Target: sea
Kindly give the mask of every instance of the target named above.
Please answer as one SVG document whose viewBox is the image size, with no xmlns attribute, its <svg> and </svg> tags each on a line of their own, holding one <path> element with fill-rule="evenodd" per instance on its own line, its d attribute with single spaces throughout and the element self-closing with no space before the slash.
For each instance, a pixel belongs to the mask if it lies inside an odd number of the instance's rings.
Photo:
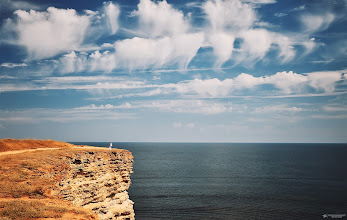
<svg viewBox="0 0 347 220">
<path fill-rule="evenodd" d="M 131 176 L 132 184 L 128 190 L 130 198 L 134 203 L 135 216 L 137 220 L 156 219 L 190 219 L 194 220 L 213 219 L 227 220 L 232 219 L 335 219 L 347 219 L 347 144 L 272 144 L 222 143 L 114 143 L 113 147 L 130 150 L 134 157 L 133 172 Z M 74 144 L 82 144 L 100 147 L 108 147 L 110 142 L 74 142 Z"/>
</svg>

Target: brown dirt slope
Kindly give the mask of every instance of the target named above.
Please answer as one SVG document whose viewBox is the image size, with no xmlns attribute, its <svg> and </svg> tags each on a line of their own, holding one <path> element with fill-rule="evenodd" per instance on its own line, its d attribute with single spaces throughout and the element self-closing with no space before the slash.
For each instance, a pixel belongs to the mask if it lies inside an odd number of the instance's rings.
<svg viewBox="0 0 347 220">
<path fill-rule="evenodd" d="M 74 145 L 67 143 L 58 141 L 50 140 L 46 140 L 26 139 L 21 140 L 11 139 L 0 139 L 0 152 L 31 149 L 44 148 L 66 148 L 73 147 Z"/>
</svg>

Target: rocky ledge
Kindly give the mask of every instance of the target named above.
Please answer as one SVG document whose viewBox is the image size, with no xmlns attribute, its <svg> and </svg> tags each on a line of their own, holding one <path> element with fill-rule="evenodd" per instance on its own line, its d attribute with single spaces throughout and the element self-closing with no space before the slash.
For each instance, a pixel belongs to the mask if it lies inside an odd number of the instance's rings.
<svg viewBox="0 0 347 220">
<path fill-rule="evenodd" d="M 133 207 L 133 203 L 129 198 L 127 190 L 131 184 L 130 175 L 132 172 L 133 157 L 129 151 L 125 150 L 114 150 L 111 152 L 95 150 L 91 150 L 78 152 L 70 156 L 64 157 L 63 159 L 68 167 L 68 172 L 64 174 L 62 179 L 53 190 L 52 194 L 66 200 L 69 200 L 73 205 L 93 210 L 101 220 L 112 219 L 127 219 L 131 220 L 135 219 Z"/>
</svg>

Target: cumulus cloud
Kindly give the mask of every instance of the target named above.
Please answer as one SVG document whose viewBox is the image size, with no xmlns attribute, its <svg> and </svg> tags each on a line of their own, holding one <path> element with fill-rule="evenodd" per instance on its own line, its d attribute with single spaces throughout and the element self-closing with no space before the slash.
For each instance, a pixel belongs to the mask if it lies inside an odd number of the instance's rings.
<svg viewBox="0 0 347 220">
<path fill-rule="evenodd" d="M 3 40 L 8 43 L 24 46 L 28 53 L 29 60 L 38 60 L 53 57 L 69 51 L 78 51 L 89 50 L 95 48 L 94 43 L 97 38 L 106 33 L 115 34 L 119 28 L 118 19 L 120 12 L 119 7 L 111 2 L 105 2 L 104 7 L 99 11 L 86 10 L 82 13 L 78 13 L 73 9 L 59 9 L 54 7 L 50 7 L 45 11 L 39 11 L 32 9 L 28 11 L 22 10 L 15 10 L 13 19 L 8 19 L 2 30 L 7 36 Z"/>
<path fill-rule="evenodd" d="M 28 11 L 18 10 L 13 13 L 18 17 L 14 20 L 10 21 L 8 25 L 14 29 L 18 35 L 17 44 L 22 45 L 26 48 L 31 59 L 40 59 L 54 56 L 67 50 L 73 50 L 78 48 L 81 44 L 86 34 L 86 30 L 90 24 L 90 19 L 89 15 L 78 15 L 74 9 L 58 9 L 50 6 L 45 12 L 41 12 L 33 10 Z"/>
<path fill-rule="evenodd" d="M 307 73 L 309 80 L 309 85 L 315 89 L 324 91 L 328 93 L 330 93 L 334 92 L 336 82 L 342 80 L 342 76 L 343 72 L 341 71 L 324 71 L 320 72 Z"/>
<path fill-rule="evenodd" d="M 63 73 L 80 72 L 86 69 L 87 61 L 87 54 L 84 52 L 82 52 L 78 54 L 76 52 L 72 51 L 70 53 L 63 55 L 60 59 L 61 66 L 60 68 L 60 72 Z"/>
<path fill-rule="evenodd" d="M 139 17 L 140 29 L 148 36 L 154 37 L 173 36 L 171 35 L 186 33 L 189 28 L 189 24 L 187 19 L 182 12 L 174 8 L 164 0 L 156 3 L 149 0 L 140 0 L 138 5 L 138 9 L 131 14 Z"/>
<path fill-rule="evenodd" d="M 150 8 L 155 8 L 152 10 L 160 10 L 169 11 L 170 13 L 183 15 L 178 11 L 174 9 L 165 2 L 161 2 L 157 4 L 149 1 L 141 1 L 139 5 L 139 10 L 134 13 L 143 19 L 148 20 L 149 23 L 154 22 L 154 26 L 159 26 L 154 29 L 158 31 L 157 37 L 151 37 L 147 38 L 137 37 L 117 41 L 112 44 L 106 44 L 103 48 L 111 49 L 102 52 L 98 50 L 91 53 L 87 58 L 87 62 L 80 62 L 86 59 L 85 54 L 78 54 L 77 58 L 75 53 L 70 53 L 65 55 L 62 59 L 63 63 L 70 64 L 62 67 L 64 69 L 60 72 L 77 71 L 77 68 L 66 68 L 69 67 L 78 66 L 82 63 L 86 64 L 87 71 L 103 71 L 110 72 L 115 69 L 119 68 L 129 69 L 130 71 L 140 69 L 153 69 L 165 67 L 177 66 L 182 69 L 186 69 L 191 61 L 195 56 L 202 45 L 204 41 L 204 34 L 201 32 L 193 33 L 183 32 L 187 30 L 178 31 L 168 23 L 171 19 L 166 20 L 158 17 L 152 18 L 153 15 L 148 15 L 142 10 L 143 4 L 149 4 Z M 156 24 L 157 20 L 166 21 L 166 26 L 161 23 Z M 71 64 L 78 61 L 79 64 Z"/>
<path fill-rule="evenodd" d="M 209 21 L 205 31 L 206 33 L 207 39 L 206 43 L 213 48 L 213 51 L 216 58 L 215 67 L 220 68 L 227 60 L 234 60 L 236 64 L 243 63 L 252 65 L 257 62 L 263 59 L 268 52 L 272 49 L 278 49 L 279 51 L 278 57 L 284 62 L 287 62 L 293 59 L 295 55 L 293 44 L 295 43 L 286 36 L 282 34 L 269 31 L 265 28 L 272 27 L 270 23 L 260 21 L 253 6 L 259 3 L 274 3 L 271 1 L 251 1 L 229 0 L 210 0 L 203 4 L 202 7 L 206 15 L 206 20 Z M 236 40 L 241 42 L 241 47 L 237 49 L 234 48 L 234 43 Z M 234 57 L 233 55 L 234 50 L 238 50 Z M 254 28 L 260 26 L 264 28 Z M 273 45 L 277 45 L 277 47 L 272 47 Z"/>
<path fill-rule="evenodd" d="M 245 89 L 252 89 L 260 85 L 272 85 L 284 94 L 301 93 L 309 87 L 313 88 L 320 92 L 330 93 L 334 92 L 337 82 L 342 80 L 342 71 L 318 72 L 302 74 L 298 74 L 291 71 L 288 72 L 285 71 L 279 72 L 273 75 L 256 77 L 249 74 L 243 73 L 232 79 L 219 80 L 215 78 L 203 80 L 199 79 L 181 82 L 173 86 L 178 93 L 183 94 L 196 94 L 200 96 L 215 97 L 223 97 L 228 95 L 233 91 Z"/>
<path fill-rule="evenodd" d="M 233 86 L 233 79 L 229 79 L 221 80 L 215 78 L 213 79 L 205 79 L 207 80 L 198 79 L 182 82 L 175 85 L 175 88 L 178 93 L 185 94 L 197 94 L 203 96 L 210 96 L 212 97 L 225 96 L 229 93 Z"/>
<path fill-rule="evenodd" d="M 217 0 L 213 1 L 208 1 L 204 3 L 202 7 L 207 16 L 207 20 L 208 20 L 211 26 L 212 30 L 220 30 L 229 29 L 237 31 L 241 29 L 248 29 L 252 26 L 254 21 L 256 20 L 256 16 L 254 11 L 250 5 L 244 4 L 238 0 L 230 0 L 228 1 Z"/>
<path fill-rule="evenodd" d="M 216 58 L 215 67 L 219 68 L 227 61 L 230 59 L 234 48 L 234 42 L 237 34 L 241 30 L 249 29 L 253 24 L 256 18 L 254 11 L 250 5 L 244 4 L 238 0 L 225 1 L 219 0 L 213 1 L 208 1 L 203 4 L 202 7 L 206 15 L 206 19 L 208 22 L 208 26 L 206 30 L 207 42 L 213 49 L 214 54 Z"/>
</svg>

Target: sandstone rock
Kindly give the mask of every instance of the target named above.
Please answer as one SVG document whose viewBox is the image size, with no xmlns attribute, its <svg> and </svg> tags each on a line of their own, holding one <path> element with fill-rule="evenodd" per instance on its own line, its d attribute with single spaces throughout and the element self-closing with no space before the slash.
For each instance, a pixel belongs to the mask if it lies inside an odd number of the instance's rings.
<svg viewBox="0 0 347 220">
<path fill-rule="evenodd" d="M 73 205 L 90 209 L 97 213 L 100 220 L 113 219 L 128 219 L 133 220 L 135 215 L 133 208 L 133 203 L 129 198 L 127 190 L 131 184 L 130 175 L 132 171 L 133 158 L 130 152 L 125 150 L 118 150 L 113 152 L 99 151 L 93 151 L 91 150 L 78 153 L 76 155 L 64 158 L 66 164 L 71 168 L 67 175 L 64 175 L 63 180 L 56 184 L 58 190 L 54 190 L 54 194 L 70 201 Z"/>
</svg>

